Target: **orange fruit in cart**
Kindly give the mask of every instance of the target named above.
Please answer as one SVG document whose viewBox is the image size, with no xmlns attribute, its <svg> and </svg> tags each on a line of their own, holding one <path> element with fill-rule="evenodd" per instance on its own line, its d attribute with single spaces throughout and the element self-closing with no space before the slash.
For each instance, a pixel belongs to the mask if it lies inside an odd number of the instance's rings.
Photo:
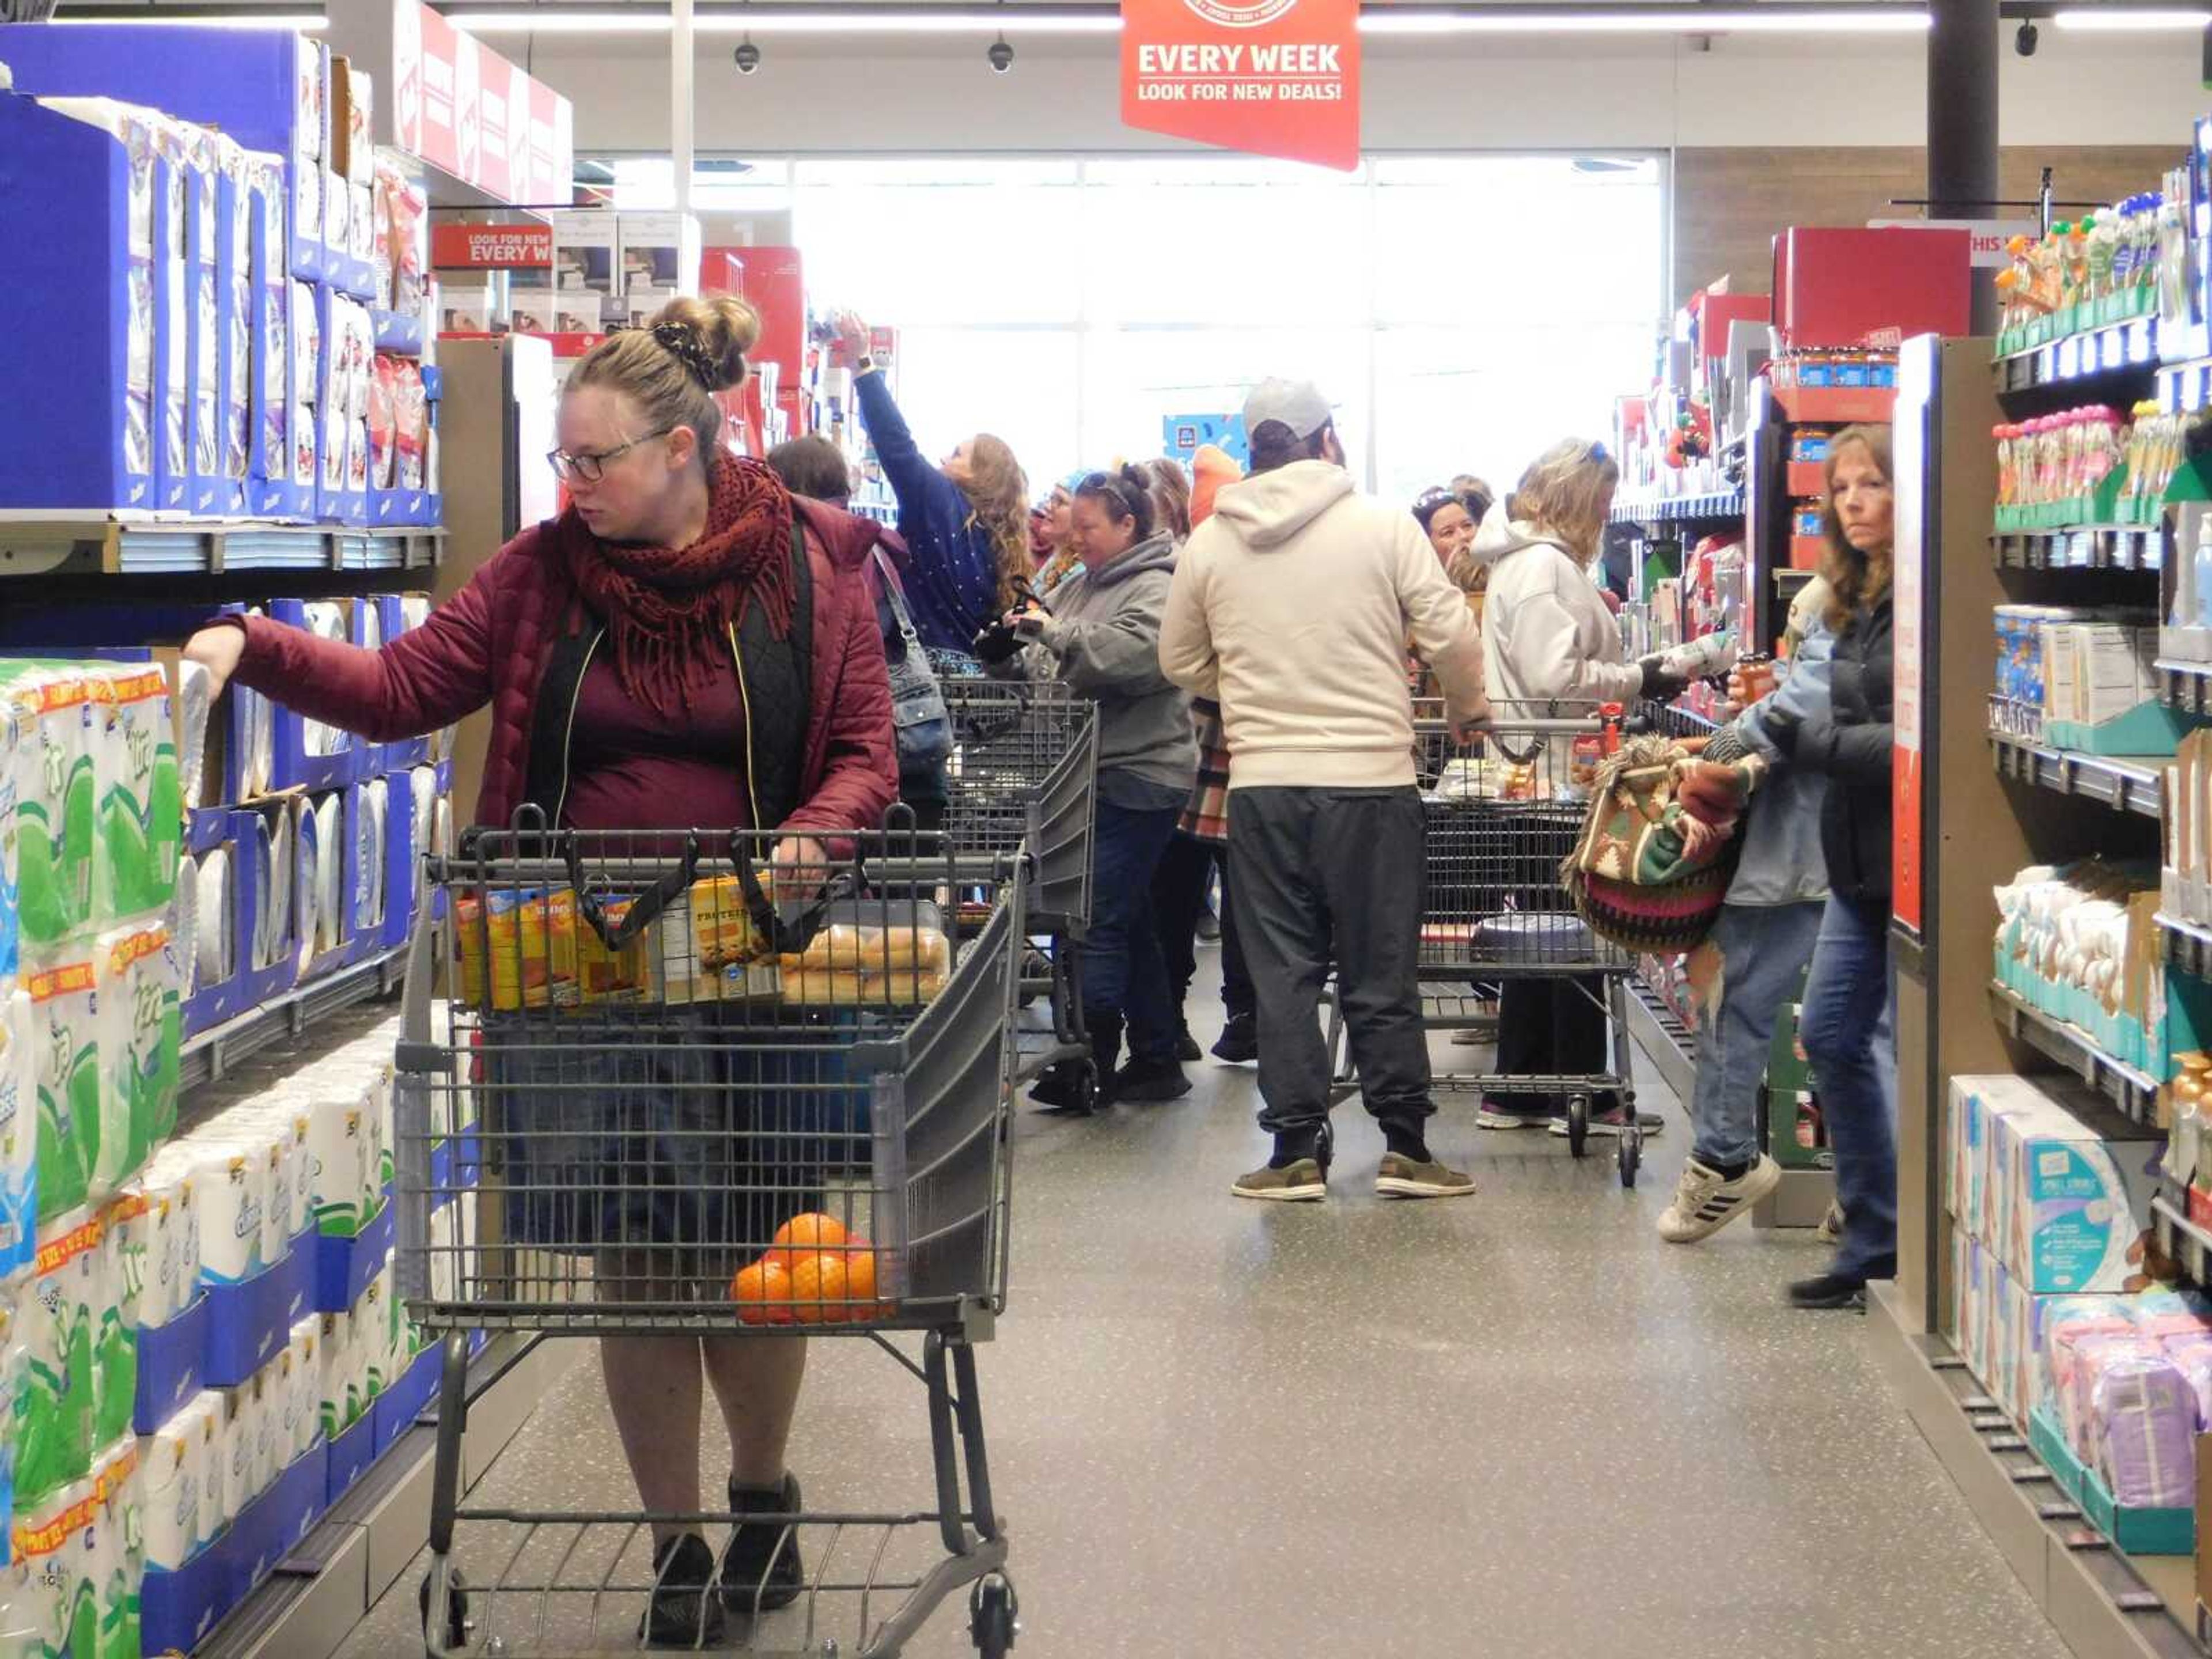
<svg viewBox="0 0 2212 1659">
<path fill-rule="evenodd" d="M 847 1257 L 842 1252 L 819 1252 L 802 1258 L 790 1277 L 797 1320 L 800 1324 L 840 1322 L 860 1316 L 851 1300 Z M 872 1264 L 866 1274 L 872 1290 L 873 1275 Z"/>
<path fill-rule="evenodd" d="M 787 1305 L 793 1295 L 792 1276 L 779 1261 L 766 1257 L 738 1271 L 731 1285 L 732 1299 L 739 1304 L 739 1321 L 747 1325 L 786 1324 L 793 1322 L 793 1310 Z"/>
<path fill-rule="evenodd" d="M 848 1243 L 849 1231 L 833 1216 L 812 1212 L 791 1218 L 777 1230 L 772 1243 L 779 1248 L 769 1250 L 767 1259 L 778 1262 L 787 1272 L 795 1276 L 805 1258 L 816 1251 L 836 1249 Z"/>
</svg>

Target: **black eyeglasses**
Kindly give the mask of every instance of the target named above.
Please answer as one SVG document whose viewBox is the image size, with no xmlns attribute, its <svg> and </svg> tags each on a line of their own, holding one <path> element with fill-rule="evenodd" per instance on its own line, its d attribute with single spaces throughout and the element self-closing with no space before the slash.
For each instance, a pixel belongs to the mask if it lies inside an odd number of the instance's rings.
<svg viewBox="0 0 2212 1659">
<path fill-rule="evenodd" d="M 1127 516 L 1135 516 L 1134 502 L 1140 496 L 1136 486 L 1126 479 L 1101 471 L 1085 476 L 1078 487 L 1078 495 L 1109 494 L 1121 505 Z"/>
<path fill-rule="evenodd" d="M 599 452 L 569 453 L 557 448 L 547 453 L 546 460 L 557 477 L 563 482 L 599 483 L 602 477 L 606 465 L 641 445 L 667 435 L 675 428 L 670 428 L 647 434 L 615 447 Z"/>
</svg>

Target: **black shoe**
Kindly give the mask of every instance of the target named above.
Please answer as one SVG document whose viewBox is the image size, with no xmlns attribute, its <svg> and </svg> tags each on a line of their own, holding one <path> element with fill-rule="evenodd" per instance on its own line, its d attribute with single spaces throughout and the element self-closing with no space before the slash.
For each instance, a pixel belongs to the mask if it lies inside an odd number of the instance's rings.
<svg viewBox="0 0 2212 1659">
<path fill-rule="evenodd" d="M 1202 1051 L 1185 1024 L 1179 1028 L 1176 1046 L 1176 1060 L 1182 1063 L 1195 1063 L 1202 1059 Z"/>
<path fill-rule="evenodd" d="M 1030 1097 L 1033 1103 L 1045 1112 L 1073 1116 L 1091 1116 L 1096 1106 L 1106 1103 L 1097 1091 L 1086 1100 L 1081 1087 L 1085 1066 L 1082 1061 L 1062 1061 L 1048 1067 L 1032 1086 Z"/>
<path fill-rule="evenodd" d="M 1258 1054 L 1255 1016 L 1248 1014 L 1232 1017 L 1226 1024 L 1220 1037 L 1211 1049 L 1215 1058 L 1228 1063 L 1241 1063 L 1256 1060 Z"/>
<path fill-rule="evenodd" d="M 1795 1282 L 1789 1286 L 1787 1295 L 1790 1306 L 1807 1310 L 1850 1309 L 1863 1311 L 1865 1285 L 1873 1280 L 1895 1278 L 1894 1256 L 1876 1259 L 1863 1272 L 1851 1273 L 1831 1273 Z"/>
<path fill-rule="evenodd" d="M 1179 1098 L 1188 1094 L 1193 1087 L 1178 1060 L 1152 1061 L 1133 1059 L 1115 1074 L 1112 1087 L 1113 1098 L 1118 1103 L 1156 1103 Z"/>
<path fill-rule="evenodd" d="M 654 1586 L 640 1633 L 648 1646 L 685 1649 L 711 1648 L 720 1645 L 726 1628 L 721 1597 L 707 1593 L 715 1582 L 714 1556 L 705 1539 L 696 1534 L 685 1534 L 664 1542 L 654 1553 Z"/>
<path fill-rule="evenodd" d="M 720 1571 L 720 1603 L 732 1616 L 746 1617 L 785 1607 L 798 1599 L 806 1585 L 796 1527 L 790 1522 L 763 1521 L 740 1523 L 735 1528 Z M 746 1489 L 730 1482 L 729 1495 L 732 1512 L 779 1513 L 795 1517 L 801 1510 L 801 1492 L 795 1477 L 787 1474 L 780 1489 Z"/>
</svg>

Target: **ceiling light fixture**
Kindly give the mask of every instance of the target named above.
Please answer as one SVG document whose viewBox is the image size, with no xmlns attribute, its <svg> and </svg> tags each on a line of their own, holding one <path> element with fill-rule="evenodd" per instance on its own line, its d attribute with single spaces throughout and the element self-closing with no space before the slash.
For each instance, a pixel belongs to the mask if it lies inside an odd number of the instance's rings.
<svg viewBox="0 0 2212 1659">
<path fill-rule="evenodd" d="M 1625 4 L 1504 6 L 1370 5 L 1361 14 L 1361 33 L 1374 35 L 1638 33 L 1642 34 L 1790 33 L 1808 34 L 1924 33 L 1929 15 L 1920 4 L 1883 0 L 1870 4 L 1766 3 L 1750 6 L 1688 6 L 1633 3 Z M 968 7 L 904 4 L 886 0 L 863 9 L 790 3 L 696 12 L 695 33 L 823 35 L 925 35 L 995 31 L 1004 20 L 998 11 Z M 672 27 L 666 12 L 641 7 L 461 5 L 447 9 L 455 27 L 477 34 L 665 33 Z M 1119 13 L 1107 6 L 1022 5 L 1016 14 L 1021 31 L 1032 36 L 1111 36 L 1121 29 Z"/>
<path fill-rule="evenodd" d="M 2212 22 L 2212 10 L 2144 9 L 2100 6 L 2055 11 L 2051 21 L 2061 30 L 2083 32 L 2137 33 L 2201 31 Z"/>
<path fill-rule="evenodd" d="M 146 26 L 316 33 L 328 28 L 328 15 L 319 12 L 239 9 L 220 12 L 194 12 L 166 5 L 158 10 L 140 5 L 125 9 L 110 9 L 88 14 L 81 10 L 70 15 L 58 15 L 47 21 L 52 24 L 88 26 L 125 23 Z"/>
</svg>

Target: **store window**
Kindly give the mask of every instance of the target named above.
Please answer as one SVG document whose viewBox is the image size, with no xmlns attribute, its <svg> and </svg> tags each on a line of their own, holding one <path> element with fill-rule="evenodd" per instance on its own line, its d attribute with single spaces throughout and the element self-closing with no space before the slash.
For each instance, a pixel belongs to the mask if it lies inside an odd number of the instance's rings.
<svg viewBox="0 0 2212 1659">
<path fill-rule="evenodd" d="M 787 214 L 818 303 L 849 307 L 902 328 L 901 397 L 921 440 L 933 453 L 982 428 L 1006 436 L 1039 483 L 1079 465 L 1158 451 L 1167 417 L 1235 410 L 1252 380 L 1273 373 L 1310 376 L 1331 395 L 1354 467 L 1371 487 L 1395 497 L 1468 470 L 1505 484 L 1552 436 L 1608 430 L 1613 391 L 1646 379 L 1663 298 L 1663 179 L 1653 158 L 1470 155 L 1375 158 L 1349 175 L 1247 158 L 702 160 L 693 195 L 700 211 Z M 618 206 L 666 206 L 674 195 L 666 160 L 624 158 L 612 164 Z"/>
</svg>

